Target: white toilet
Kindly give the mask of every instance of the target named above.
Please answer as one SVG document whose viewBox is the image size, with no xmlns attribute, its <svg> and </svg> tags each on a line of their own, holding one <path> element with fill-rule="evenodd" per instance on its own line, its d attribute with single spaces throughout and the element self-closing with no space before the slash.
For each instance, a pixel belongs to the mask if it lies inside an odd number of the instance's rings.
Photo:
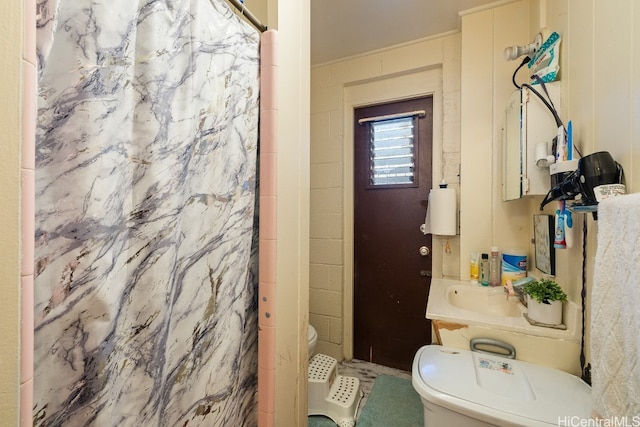
<svg viewBox="0 0 640 427">
<path fill-rule="evenodd" d="M 512 426 L 526 427 L 569 425 L 572 419 L 588 420 L 591 415 L 591 388 L 576 376 L 554 369 L 503 357 L 436 345 L 427 345 L 419 349 L 414 358 L 412 370 L 412 385 L 420 396 L 424 407 L 424 417 L 425 427 L 453 426 L 460 427 Z"/>
<path fill-rule="evenodd" d="M 308 351 L 309 359 L 311 359 L 312 358 L 314 354 L 317 341 L 317 333 L 315 329 L 312 325 L 308 324 Z"/>
</svg>

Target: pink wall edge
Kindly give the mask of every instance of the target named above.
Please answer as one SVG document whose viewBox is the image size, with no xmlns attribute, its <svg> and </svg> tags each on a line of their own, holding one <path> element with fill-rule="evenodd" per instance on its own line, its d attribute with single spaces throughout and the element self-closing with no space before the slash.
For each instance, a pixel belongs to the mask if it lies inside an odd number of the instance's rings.
<svg viewBox="0 0 640 427">
<path fill-rule="evenodd" d="M 277 120 L 278 116 L 277 87 L 277 30 L 268 30 L 262 34 L 260 52 L 260 128 L 259 132 L 260 148 L 260 163 L 259 254 L 259 283 L 258 294 L 259 298 L 258 321 L 258 427 L 271 427 L 275 425 L 275 344 L 276 260 L 277 178 Z"/>
</svg>

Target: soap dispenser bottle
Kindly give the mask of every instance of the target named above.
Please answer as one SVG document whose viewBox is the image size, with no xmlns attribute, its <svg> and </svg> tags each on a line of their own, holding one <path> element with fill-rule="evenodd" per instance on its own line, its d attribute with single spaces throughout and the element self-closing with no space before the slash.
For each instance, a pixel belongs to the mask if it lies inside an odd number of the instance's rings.
<svg viewBox="0 0 640 427">
<path fill-rule="evenodd" d="M 499 252 L 497 247 L 491 247 L 491 250 L 489 258 L 489 286 L 495 287 L 501 285 L 501 268 L 500 263 Z"/>
</svg>

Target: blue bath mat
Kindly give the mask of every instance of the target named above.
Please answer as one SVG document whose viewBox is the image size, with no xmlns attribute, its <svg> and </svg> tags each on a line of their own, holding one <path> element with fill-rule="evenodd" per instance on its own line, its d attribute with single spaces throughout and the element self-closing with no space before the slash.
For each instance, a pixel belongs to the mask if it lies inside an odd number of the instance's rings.
<svg viewBox="0 0 640 427">
<path fill-rule="evenodd" d="M 402 427 L 424 427 L 423 406 L 420 397 L 414 389 L 410 380 L 387 375 L 380 375 L 376 378 L 371 392 L 356 423 L 356 427 L 381 427 L 385 426 Z"/>
<path fill-rule="evenodd" d="M 324 416 L 316 415 L 318 416 L 309 416 L 308 419 L 308 427 L 335 427 L 338 425 L 329 418 Z"/>
</svg>

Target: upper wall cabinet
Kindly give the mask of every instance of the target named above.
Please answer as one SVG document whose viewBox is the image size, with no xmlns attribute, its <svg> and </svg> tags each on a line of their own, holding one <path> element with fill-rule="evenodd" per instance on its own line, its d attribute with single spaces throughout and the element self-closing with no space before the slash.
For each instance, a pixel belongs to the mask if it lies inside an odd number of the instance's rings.
<svg viewBox="0 0 640 427">
<path fill-rule="evenodd" d="M 506 108 L 503 130 L 503 179 L 502 192 L 504 201 L 513 200 L 528 196 L 545 195 L 550 188 L 549 167 L 540 167 L 536 165 L 535 152 L 537 143 L 547 143 L 548 154 L 551 154 L 552 140 L 557 134 L 557 126 L 553 114 L 536 94 L 524 86 L 523 88 L 512 93 Z M 560 82 L 546 83 L 546 88 L 556 110 L 560 112 Z M 535 90 L 548 100 L 544 91 L 540 86 L 536 85 Z"/>
</svg>

